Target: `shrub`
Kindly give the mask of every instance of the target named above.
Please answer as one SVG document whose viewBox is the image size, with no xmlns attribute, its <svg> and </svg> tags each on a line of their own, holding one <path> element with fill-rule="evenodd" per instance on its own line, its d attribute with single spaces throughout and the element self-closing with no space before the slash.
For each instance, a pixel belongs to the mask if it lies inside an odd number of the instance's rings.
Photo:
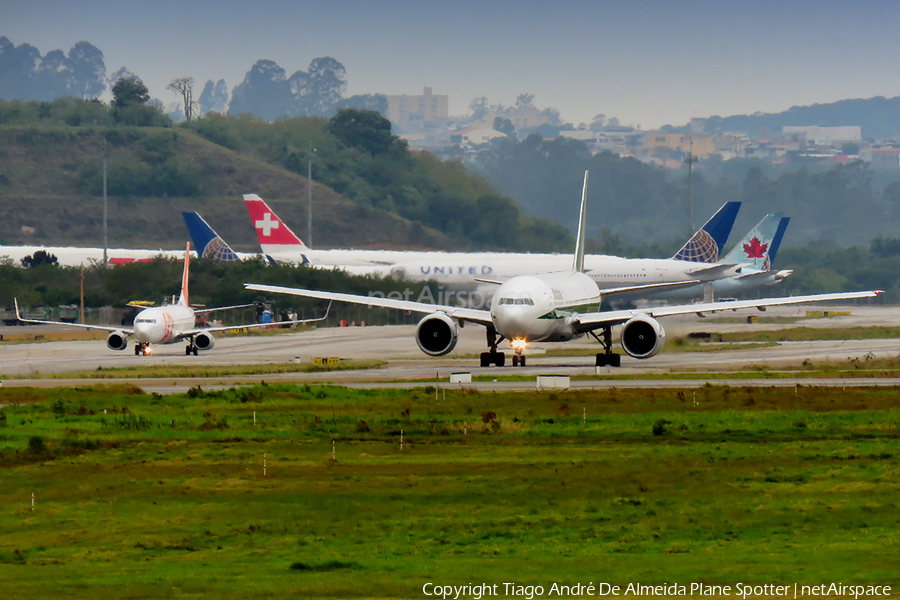
<svg viewBox="0 0 900 600">
<path fill-rule="evenodd" d="M 663 419 L 659 419 L 653 424 L 652 428 L 652 432 L 654 436 L 659 436 L 664 434 L 667 430 L 667 426 L 671 424 L 671 421 Z"/>
</svg>

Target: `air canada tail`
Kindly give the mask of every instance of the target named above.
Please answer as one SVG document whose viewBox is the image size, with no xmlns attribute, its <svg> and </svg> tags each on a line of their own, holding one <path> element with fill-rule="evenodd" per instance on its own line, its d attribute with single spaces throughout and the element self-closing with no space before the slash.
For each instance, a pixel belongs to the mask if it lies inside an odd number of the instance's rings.
<svg viewBox="0 0 900 600">
<path fill-rule="evenodd" d="M 186 247 L 183 271 L 181 293 L 177 305 L 184 306 L 188 306 L 189 304 L 188 282 L 189 276 L 190 250 L 190 242 L 188 242 Z"/>
<path fill-rule="evenodd" d="M 230 262 L 241 260 L 238 256 L 222 238 L 215 232 L 197 212 L 183 212 L 184 219 L 197 253 L 199 257 L 212 259 L 216 261 Z"/>
<path fill-rule="evenodd" d="M 782 213 L 769 213 L 723 258 L 723 262 L 730 263 L 740 263 L 761 271 L 767 271 L 771 269 L 772 256 L 771 252 L 779 231 L 783 234 L 787 224 L 781 229 L 781 223 L 785 220 Z"/>
<path fill-rule="evenodd" d="M 769 252 L 770 263 L 774 264 L 775 259 L 786 229 L 790 221 L 790 217 L 783 217 L 779 223 L 775 237 L 772 242 Z"/>
<path fill-rule="evenodd" d="M 286 252 L 305 252 L 310 249 L 297 237 L 259 196 L 255 194 L 244 194 L 243 197 L 258 237 L 263 255 L 276 254 Z"/>
<path fill-rule="evenodd" d="M 719 257 L 733 227 L 741 202 L 726 202 L 691 238 L 672 258 L 676 260 L 681 260 L 695 262 L 719 262 Z"/>
</svg>

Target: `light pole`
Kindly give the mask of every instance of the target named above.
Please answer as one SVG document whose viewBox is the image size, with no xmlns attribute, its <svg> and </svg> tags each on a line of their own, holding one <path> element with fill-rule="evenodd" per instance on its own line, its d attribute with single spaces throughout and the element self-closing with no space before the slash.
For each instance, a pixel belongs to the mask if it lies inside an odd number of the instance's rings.
<svg viewBox="0 0 900 600">
<path fill-rule="evenodd" d="M 689 236 L 693 235 L 695 231 L 693 217 L 692 194 L 692 164 L 698 161 L 698 157 L 692 153 L 692 138 L 690 144 L 690 150 L 688 156 L 684 157 L 684 162 L 688 164 L 688 193 L 689 215 Z"/>
<path fill-rule="evenodd" d="M 308 211 L 307 218 L 307 246 L 312 249 L 313 246 L 312 233 L 312 187 L 311 164 L 314 150 L 311 145 L 311 140 L 309 140 L 308 153 L 308 198 L 307 205 Z"/>
</svg>

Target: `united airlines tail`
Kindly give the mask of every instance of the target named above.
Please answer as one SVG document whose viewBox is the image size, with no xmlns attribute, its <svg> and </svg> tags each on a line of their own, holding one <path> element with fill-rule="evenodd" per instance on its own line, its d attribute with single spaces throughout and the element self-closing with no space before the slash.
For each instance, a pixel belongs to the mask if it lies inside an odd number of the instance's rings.
<svg viewBox="0 0 900 600">
<path fill-rule="evenodd" d="M 732 230 L 741 202 L 726 202 L 691 238 L 672 258 L 676 260 L 711 263 L 718 262 L 724 245 Z"/>
<path fill-rule="evenodd" d="M 232 262 L 240 260 L 239 256 L 228 245 L 206 222 L 197 212 L 182 212 L 185 222 L 199 257 L 212 259 L 216 261 Z"/>
<path fill-rule="evenodd" d="M 287 252 L 308 252 L 309 248 L 293 233 L 257 194 L 244 194 L 243 197 L 258 237 L 263 255 L 279 254 Z"/>
<path fill-rule="evenodd" d="M 783 218 L 783 213 L 769 213 L 723 258 L 724 262 L 739 263 L 761 271 L 770 271 L 772 258 L 771 252 Z M 786 226 L 786 222 L 781 231 L 782 237 Z"/>
<path fill-rule="evenodd" d="M 189 306 L 188 280 L 189 278 L 190 248 L 190 242 L 188 242 L 186 246 L 183 271 L 182 284 L 181 291 L 177 305 L 182 306 Z"/>
</svg>

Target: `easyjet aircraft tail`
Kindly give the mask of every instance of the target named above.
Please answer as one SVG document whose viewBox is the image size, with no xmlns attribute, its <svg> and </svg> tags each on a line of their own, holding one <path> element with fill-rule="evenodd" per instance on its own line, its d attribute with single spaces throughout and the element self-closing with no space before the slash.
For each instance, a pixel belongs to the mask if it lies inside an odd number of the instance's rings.
<svg viewBox="0 0 900 600">
<path fill-rule="evenodd" d="M 301 241 L 257 194 L 244 194 L 243 197 L 258 237 L 261 249 L 264 255 L 280 254 L 286 252 L 306 252 L 310 249 Z"/>
<path fill-rule="evenodd" d="M 725 203 L 688 241 L 672 258 L 678 260 L 713 263 L 719 261 L 723 247 L 729 236 L 736 218 L 741 202 L 730 201 Z"/>
</svg>

